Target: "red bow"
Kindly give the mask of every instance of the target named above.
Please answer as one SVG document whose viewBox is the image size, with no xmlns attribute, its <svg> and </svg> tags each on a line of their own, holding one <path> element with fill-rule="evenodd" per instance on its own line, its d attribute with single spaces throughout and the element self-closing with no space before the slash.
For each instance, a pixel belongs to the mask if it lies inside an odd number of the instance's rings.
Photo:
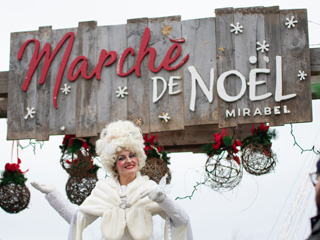
<svg viewBox="0 0 320 240">
<path fill-rule="evenodd" d="M 78 140 L 82 141 L 82 147 L 86 149 L 89 149 L 90 147 L 86 141 L 85 139 L 80 138 L 76 138 L 76 136 L 74 135 L 65 135 L 65 136 L 62 143 L 63 145 L 67 144 L 69 148 L 70 147 L 73 145 L 74 140 Z"/>
<path fill-rule="evenodd" d="M 267 132 L 269 128 L 269 126 L 264 126 L 264 123 L 261 123 L 259 129 L 261 133 L 267 133 Z M 252 124 L 252 126 L 251 131 L 253 135 L 254 133 L 257 134 L 258 132 L 258 128 L 254 129 L 254 124 Z"/>
<path fill-rule="evenodd" d="M 145 134 L 143 138 L 144 138 L 144 142 L 145 146 L 144 150 L 147 155 L 147 153 L 148 150 L 152 150 L 154 149 L 150 146 L 154 146 L 155 137 L 157 136 L 152 136 L 152 133 L 150 133 L 150 138 L 148 138 L 148 134 Z M 161 151 L 161 147 L 160 146 L 160 151 Z M 159 151 L 159 150 L 157 147 L 158 151 Z"/>
<path fill-rule="evenodd" d="M 5 166 L 5 171 L 14 172 L 17 170 L 18 173 L 24 173 L 28 171 L 28 170 L 24 172 L 21 171 L 20 167 L 21 161 L 19 157 L 18 160 L 18 164 L 14 163 L 10 164 L 11 163 L 7 163 Z"/>
<path fill-rule="evenodd" d="M 263 122 L 262 124 L 261 122 L 260 128 L 259 126 L 261 132 L 264 133 L 266 133 L 268 131 L 269 127 L 270 126 L 264 126 Z"/>
<path fill-rule="evenodd" d="M 222 133 L 221 134 L 219 133 L 214 134 L 215 143 L 212 146 L 214 150 L 218 150 L 221 146 L 221 145 L 226 147 L 224 141 L 224 136 L 230 136 L 226 133 L 226 129 L 222 129 Z M 231 148 L 229 153 L 231 153 L 233 159 L 239 164 L 240 164 L 240 160 L 238 156 L 233 155 L 233 154 L 238 152 L 237 146 L 241 146 L 243 144 L 238 140 L 236 139 L 232 141 L 232 143 Z"/>
<path fill-rule="evenodd" d="M 226 134 L 226 129 L 222 129 L 222 134 L 218 133 L 216 133 L 214 134 L 215 144 L 213 144 L 213 148 L 214 150 L 218 150 L 223 142 L 223 137 L 228 134 Z"/>
<path fill-rule="evenodd" d="M 239 140 L 235 139 L 234 142 L 235 145 L 237 146 L 241 146 L 242 144 Z"/>
<path fill-rule="evenodd" d="M 70 145 L 70 144 L 69 140 L 72 139 L 76 138 L 75 137 L 75 135 L 65 135 L 65 136 L 62 143 L 63 145 L 67 143 L 67 141 L 68 143 L 69 141 L 68 146 L 70 146 L 73 144 Z"/>
<path fill-rule="evenodd" d="M 148 134 L 145 134 L 143 138 L 144 138 L 145 145 L 147 143 L 149 143 L 150 145 L 154 145 L 154 141 L 156 136 L 152 136 L 152 133 L 150 133 L 150 137 L 148 140 Z"/>
<path fill-rule="evenodd" d="M 239 150 L 238 151 L 237 146 L 241 146 L 243 144 L 241 142 L 236 139 L 234 140 L 234 144 L 232 144 L 232 149 L 233 153 L 237 153 Z M 235 158 L 234 159 L 237 161 Z"/>
<path fill-rule="evenodd" d="M 89 149 L 90 148 L 87 142 L 85 141 L 82 142 L 82 147 L 86 149 Z"/>
<path fill-rule="evenodd" d="M 144 151 L 147 153 L 147 151 L 151 149 L 152 151 L 153 148 L 148 145 L 145 145 Z"/>
</svg>

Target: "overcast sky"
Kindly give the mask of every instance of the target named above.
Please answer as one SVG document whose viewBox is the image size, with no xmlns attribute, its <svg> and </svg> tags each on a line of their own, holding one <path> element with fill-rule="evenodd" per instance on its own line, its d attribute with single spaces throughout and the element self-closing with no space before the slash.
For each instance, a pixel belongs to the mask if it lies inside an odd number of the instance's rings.
<svg viewBox="0 0 320 240">
<path fill-rule="evenodd" d="M 278 139 L 273 142 L 273 149 L 278 157 L 278 163 L 274 172 L 263 176 L 257 177 L 244 173 L 244 177 L 238 187 L 231 192 L 223 193 L 218 193 L 205 186 L 199 187 L 192 199 L 176 200 L 187 209 L 191 219 L 195 240 L 212 239 L 253 239 L 304 239 L 310 232 L 309 218 L 315 214 L 314 191 L 307 174 L 315 169 L 314 164 L 317 156 L 311 152 L 301 153 L 300 149 L 296 146 L 290 133 L 290 124 L 282 127 L 277 127 Z M 309 23 L 309 42 L 312 47 L 320 47 L 320 28 L 319 1 L 214 1 L 194 1 L 190 3 L 181 0 L 171 1 L 86 1 L 80 0 L 70 1 L 66 0 L 52 1 L 37 0 L 22 1 L 13 0 L 2 2 L 0 20 L 1 24 L 0 39 L 0 71 L 9 71 L 10 33 L 15 32 L 36 30 L 41 26 L 50 26 L 54 29 L 77 27 L 79 22 L 94 20 L 98 21 L 98 26 L 120 24 L 125 24 L 128 19 L 146 17 L 160 17 L 174 15 L 181 15 L 182 20 L 210 17 L 214 17 L 215 8 L 262 6 L 278 6 L 282 9 L 307 8 Z M 19 239 L 36 240 L 49 240 L 66 239 L 68 228 L 67 224 L 48 204 L 41 193 L 33 189 L 30 185 L 30 181 L 36 181 L 56 186 L 63 193 L 68 176 L 59 165 L 61 136 L 50 137 L 41 150 L 38 145 L 34 154 L 31 147 L 19 151 L 19 156 L 22 160 L 21 170 L 30 169 L 26 176 L 28 178 L 27 185 L 32 193 L 29 208 L 17 214 L 9 214 L 0 209 L 0 240 L 15 240 Z M 171 155 L 171 168 L 173 177 L 170 195 L 174 198 L 178 196 L 182 197 L 191 194 L 194 185 L 198 182 L 203 180 L 203 167 L 207 157 L 203 154 L 180 153 Z M 319 101 L 313 101 L 313 123 L 293 124 L 294 134 L 298 142 L 306 149 L 310 148 L 314 145 L 318 147 L 319 139 L 320 105 Z M 12 150 L 12 141 L 6 141 L 6 119 L 0 119 L 0 146 L 2 155 L 0 162 L 0 170 L 4 169 L 5 162 L 11 162 Z M 98 239 L 99 234 L 94 230 L 100 228 L 95 226 L 86 233 L 86 239 Z M 104 174 L 101 169 L 98 175 L 103 178 Z M 22 145 L 27 145 L 28 141 L 23 141 Z M 17 156 L 14 150 L 13 159 Z"/>
</svg>

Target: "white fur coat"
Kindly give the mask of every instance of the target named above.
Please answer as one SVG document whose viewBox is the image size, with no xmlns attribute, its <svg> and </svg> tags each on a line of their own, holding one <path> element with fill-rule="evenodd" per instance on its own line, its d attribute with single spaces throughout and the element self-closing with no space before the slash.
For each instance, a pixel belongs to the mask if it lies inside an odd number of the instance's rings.
<svg viewBox="0 0 320 240">
<path fill-rule="evenodd" d="M 162 203 L 157 203 L 152 201 L 147 197 L 141 198 L 140 193 L 145 190 L 156 185 L 155 182 L 148 180 L 148 177 L 143 177 L 138 173 L 136 179 L 127 186 L 126 197 L 127 208 L 123 208 L 121 199 L 119 193 L 119 184 L 117 180 L 112 177 L 98 181 L 90 196 L 86 199 L 73 216 L 66 218 L 60 213 L 67 212 L 71 212 L 67 209 L 63 209 L 66 204 L 59 200 L 54 193 L 50 193 L 46 198 L 50 203 L 70 224 L 69 240 L 82 240 L 82 232 L 86 227 L 99 217 L 101 217 L 101 234 L 103 240 L 149 240 L 153 233 L 153 215 L 160 215 L 165 221 L 165 225 L 162 239 L 167 240 L 192 240 L 192 234 L 190 222 L 187 213 L 174 201 L 167 196 Z"/>
</svg>

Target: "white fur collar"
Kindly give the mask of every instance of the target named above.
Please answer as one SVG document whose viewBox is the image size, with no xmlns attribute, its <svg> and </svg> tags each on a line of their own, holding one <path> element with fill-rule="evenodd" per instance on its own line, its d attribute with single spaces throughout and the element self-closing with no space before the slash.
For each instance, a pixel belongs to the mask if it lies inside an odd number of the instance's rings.
<svg viewBox="0 0 320 240">
<path fill-rule="evenodd" d="M 124 233 L 125 227 L 127 226 L 130 233 L 133 238 L 139 240 L 145 240 L 150 239 L 153 229 L 152 215 L 158 213 L 162 215 L 163 212 L 157 203 L 153 202 L 147 197 L 141 199 L 140 194 L 143 190 L 153 187 L 156 183 L 138 174 L 137 175 L 136 179 L 127 186 L 127 201 L 131 206 L 131 207 L 123 209 L 119 207 L 122 202 L 118 193 L 118 188 L 117 179 L 110 177 L 106 179 L 98 181 L 95 188 L 87 199 L 83 203 L 80 207 L 80 212 L 98 217 L 102 217 L 101 224 L 102 237 L 107 240 L 112 239 L 112 240 L 121 239 Z M 76 228 L 84 228 L 81 224 Z"/>
</svg>

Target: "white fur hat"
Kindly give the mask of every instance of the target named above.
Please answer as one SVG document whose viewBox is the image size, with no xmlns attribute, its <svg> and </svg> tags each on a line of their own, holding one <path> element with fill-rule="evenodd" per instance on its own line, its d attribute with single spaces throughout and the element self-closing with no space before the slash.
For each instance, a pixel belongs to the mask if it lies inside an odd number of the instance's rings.
<svg viewBox="0 0 320 240">
<path fill-rule="evenodd" d="M 106 171 L 107 171 L 115 176 L 114 168 L 116 161 L 117 153 L 123 150 L 132 151 L 136 156 L 138 160 L 139 170 L 143 168 L 145 164 L 146 157 L 144 149 L 144 142 L 142 134 L 141 129 L 137 127 L 130 121 L 120 121 L 113 122 L 106 126 L 102 131 L 100 135 L 100 139 L 96 143 L 96 150 L 97 154 L 101 157 L 101 162 Z"/>
</svg>

